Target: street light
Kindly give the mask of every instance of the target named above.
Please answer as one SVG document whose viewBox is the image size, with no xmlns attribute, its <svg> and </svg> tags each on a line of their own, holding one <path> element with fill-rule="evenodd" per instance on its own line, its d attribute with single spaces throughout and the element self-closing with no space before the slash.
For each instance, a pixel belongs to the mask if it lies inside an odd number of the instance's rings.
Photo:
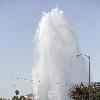
<svg viewBox="0 0 100 100">
<path fill-rule="evenodd" d="M 91 82 L 90 77 L 91 73 L 90 72 L 90 65 L 91 57 L 86 55 L 83 55 L 88 58 L 89 68 L 89 100 L 90 100 L 90 80 Z M 76 54 L 77 58 L 83 54 L 77 54 L 77 56 Z"/>
<path fill-rule="evenodd" d="M 90 60 L 91 60 L 90 56 L 85 55 L 85 57 L 87 57 L 89 61 L 89 87 L 90 85 Z"/>
</svg>

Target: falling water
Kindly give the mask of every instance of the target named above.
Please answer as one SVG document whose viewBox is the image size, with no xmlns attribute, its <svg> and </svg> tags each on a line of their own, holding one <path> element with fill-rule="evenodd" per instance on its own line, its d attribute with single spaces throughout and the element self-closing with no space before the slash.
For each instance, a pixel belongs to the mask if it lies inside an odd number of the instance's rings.
<svg viewBox="0 0 100 100">
<path fill-rule="evenodd" d="M 88 75 L 87 70 L 83 56 L 77 57 L 76 54 L 80 54 L 79 48 L 78 48 L 76 40 L 75 35 L 67 22 L 64 17 L 63 11 L 58 9 L 59 8 L 54 8 L 56 9 L 53 9 L 49 12 L 44 12 L 42 13 L 42 17 L 37 28 L 34 41 L 35 45 L 34 56 L 35 59 L 33 69 L 33 85 L 34 91 L 36 94 L 36 100 L 70 100 L 69 95 L 68 97 L 68 92 L 70 85 L 68 84 L 83 82 L 87 82 L 88 80 Z"/>
</svg>

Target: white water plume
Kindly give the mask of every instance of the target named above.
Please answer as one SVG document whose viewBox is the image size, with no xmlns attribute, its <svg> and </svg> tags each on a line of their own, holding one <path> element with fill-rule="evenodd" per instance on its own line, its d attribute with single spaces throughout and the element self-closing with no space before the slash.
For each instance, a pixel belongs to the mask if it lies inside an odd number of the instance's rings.
<svg viewBox="0 0 100 100">
<path fill-rule="evenodd" d="M 42 13 L 42 17 L 39 23 L 38 27 L 36 31 L 35 38 L 35 49 L 34 56 L 35 60 L 33 68 L 33 83 L 34 91 L 36 94 L 36 100 L 70 100 L 69 95 L 68 97 L 68 92 L 70 85 L 68 84 L 83 82 L 87 82 L 88 80 L 88 75 L 86 65 L 83 56 L 78 57 L 74 54 L 80 54 L 79 48 L 78 48 L 76 40 L 75 35 L 66 21 L 64 17 L 63 11 L 58 9 L 59 8 L 54 8 L 56 9 L 52 9 L 50 12 L 46 12 Z"/>
</svg>

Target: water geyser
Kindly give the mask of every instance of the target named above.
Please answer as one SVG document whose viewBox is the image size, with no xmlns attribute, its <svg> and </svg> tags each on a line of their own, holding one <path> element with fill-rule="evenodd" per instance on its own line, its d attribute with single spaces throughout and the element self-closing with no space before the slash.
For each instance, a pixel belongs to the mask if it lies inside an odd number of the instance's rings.
<svg viewBox="0 0 100 100">
<path fill-rule="evenodd" d="M 36 31 L 36 33 L 34 37 L 34 45 L 35 43 L 34 52 L 34 58 L 33 73 L 33 83 L 34 93 L 36 93 L 35 99 L 38 100 L 70 100 L 69 96 L 68 95 L 68 91 L 70 87 L 69 83 L 70 84 L 74 83 L 87 82 L 88 80 L 88 75 L 86 66 L 85 61 L 83 56 L 80 56 L 78 59 L 75 54 L 80 54 L 79 48 L 78 48 L 76 40 L 75 35 L 69 25 L 67 21 L 66 21 L 62 10 L 57 9 L 59 8 L 54 8 L 56 9 L 53 9 L 49 12 L 44 12 L 43 11 L 41 20 L 39 22 L 38 27 Z"/>
</svg>

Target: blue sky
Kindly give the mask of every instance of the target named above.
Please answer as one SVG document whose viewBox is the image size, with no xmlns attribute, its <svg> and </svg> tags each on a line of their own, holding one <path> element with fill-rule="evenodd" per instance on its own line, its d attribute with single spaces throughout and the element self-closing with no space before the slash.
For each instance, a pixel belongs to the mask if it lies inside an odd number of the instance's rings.
<svg viewBox="0 0 100 100">
<path fill-rule="evenodd" d="M 91 65 L 92 81 L 99 81 L 100 83 L 100 76 L 99 78 L 100 72 L 100 66 L 99 68 L 100 63 L 99 59 L 100 45 L 100 17 L 100 0 L 44 0 L 0 0 L 0 96 L 5 96 L 6 93 L 7 97 L 9 97 L 14 91 L 14 89 L 20 89 L 21 93 L 23 92 L 24 93 L 32 91 L 32 82 L 30 81 L 32 77 L 31 72 L 32 66 L 34 62 L 33 56 L 34 44 L 32 40 L 39 20 L 40 20 L 42 11 L 49 11 L 56 6 L 57 6 L 61 9 L 63 9 L 65 16 L 76 35 L 79 46 L 82 53 L 86 54 L 91 56 Z M 20 80 L 15 78 L 20 77 Z M 28 80 L 24 80 L 25 77 Z M 15 84 L 17 86 L 12 86 Z"/>
</svg>

